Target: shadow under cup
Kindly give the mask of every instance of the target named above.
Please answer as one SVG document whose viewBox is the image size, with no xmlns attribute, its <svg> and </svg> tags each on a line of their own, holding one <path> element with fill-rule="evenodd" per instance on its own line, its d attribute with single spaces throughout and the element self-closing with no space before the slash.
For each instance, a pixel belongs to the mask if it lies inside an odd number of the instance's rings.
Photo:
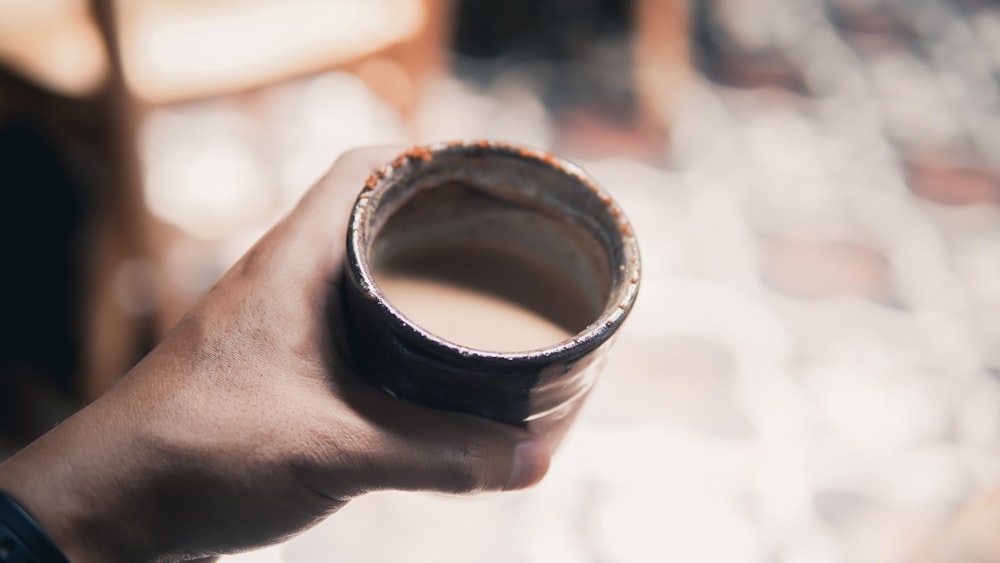
<svg viewBox="0 0 1000 563">
<path fill-rule="evenodd" d="M 592 386 L 616 334 L 634 304 L 639 284 L 639 251 L 630 226 L 617 204 L 577 167 L 545 153 L 497 143 L 478 142 L 441 144 L 410 150 L 372 176 L 357 199 L 349 222 L 343 298 L 352 360 L 360 376 L 391 394 L 429 407 L 471 413 L 504 423 L 527 427 L 556 448 Z M 465 326 L 494 322 L 488 331 L 466 331 L 488 336 L 470 344 L 460 329 L 453 333 L 431 332 L 438 315 L 475 315 L 473 307 L 445 310 L 446 304 L 430 294 L 420 303 L 423 317 L 387 297 L 384 272 L 395 272 L 457 290 L 469 289 L 532 314 L 557 331 L 548 341 L 517 341 L 531 329 L 514 321 L 499 323 L 492 317 L 464 318 Z"/>
</svg>

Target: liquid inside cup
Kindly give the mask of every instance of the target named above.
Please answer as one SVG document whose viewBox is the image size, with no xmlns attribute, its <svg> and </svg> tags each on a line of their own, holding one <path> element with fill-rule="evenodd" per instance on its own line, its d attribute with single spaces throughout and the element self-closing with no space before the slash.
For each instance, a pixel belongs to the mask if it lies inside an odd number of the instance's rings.
<svg viewBox="0 0 1000 563">
<path fill-rule="evenodd" d="M 509 249 L 487 243 L 473 242 L 436 245 L 399 256 L 374 271 L 376 282 L 391 303 L 417 325 L 438 336 L 454 343 L 473 348 L 503 352 L 526 351 L 555 345 L 586 327 L 590 319 L 582 314 L 580 292 L 571 285 L 563 283 L 557 272 Z"/>
<path fill-rule="evenodd" d="M 610 289 L 609 260 L 603 247 L 582 223 L 541 206 L 508 200 L 474 187 L 453 183 L 421 190 L 399 206 L 379 230 L 369 257 L 375 282 L 390 304 L 412 323 L 439 338 L 464 347 L 495 352 L 521 352 L 552 347 L 585 329 L 601 315 Z"/>
</svg>

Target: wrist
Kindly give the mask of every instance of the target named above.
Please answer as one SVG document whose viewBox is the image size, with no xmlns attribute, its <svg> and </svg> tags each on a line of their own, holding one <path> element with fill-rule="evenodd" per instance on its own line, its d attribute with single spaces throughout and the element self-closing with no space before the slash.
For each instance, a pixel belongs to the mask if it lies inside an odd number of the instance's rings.
<svg viewBox="0 0 1000 563">
<path fill-rule="evenodd" d="M 150 560 L 148 530 L 142 523 L 142 511 L 129 510 L 128 506 L 142 503 L 140 498 L 130 498 L 135 489 L 134 485 L 123 478 L 128 472 L 129 459 L 121 443 L 121 433 L 95 427 L 85 409 L 24 449 L 0 467 L 0 490 L 5 491 L 31 516 L 69 560 L 75 563 L 128 561 L 132 562 Z"/>
<path fill-rule="evenodd" d="M 0 561 L 6 562 L 43 563 L 69 563 L 65 556 L 33 518 L 13 499 L 4 492 L 0 490 Z"/>
</svg>

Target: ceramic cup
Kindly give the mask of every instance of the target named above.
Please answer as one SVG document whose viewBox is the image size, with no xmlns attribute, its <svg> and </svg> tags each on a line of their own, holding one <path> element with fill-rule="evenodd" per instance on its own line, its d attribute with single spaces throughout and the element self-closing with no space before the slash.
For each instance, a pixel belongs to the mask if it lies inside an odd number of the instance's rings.
<svg viewBox="0 0 1000 563">
<path fill-rule="evenodd" d="M 556 448 L 591 389 L 617 334 L 633 306 L 639 288 L 640 266 L 638 245 L 628 219 L 611 197 L 577 166 L 544 152 L 493 141 L 440 143 L 409 150 L 371 176 L 355 202 L 348 228 L 343 301 L 351 359 L 362 378 L 398 397 L 430 407 L 464 412 L 531 429 Z M 440 244 L 465 242 L 498 245 L 542 263 L 555 272 L 579 302 L 571 308 L 587 320 L 562 342 L 522 352 L 503 352 L 469 347 L 444 339 L 414 323 L 390 301 L 376 282 L 374 267 L 380 260 Z"/>
</svg>

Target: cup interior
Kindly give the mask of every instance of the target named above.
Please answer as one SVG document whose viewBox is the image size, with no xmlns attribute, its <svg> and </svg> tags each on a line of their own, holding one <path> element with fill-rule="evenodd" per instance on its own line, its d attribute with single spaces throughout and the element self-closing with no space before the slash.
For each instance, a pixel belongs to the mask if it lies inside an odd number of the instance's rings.
<svg viewBox="0 0 1000 563">
<path fill-rule="evenodd" d="M 445 283 L 477 289 L 533 311 L 573 335 L 584 331 L 614 305 L 613 295 L 626 281 L 619 225 L 606 197 L 567 171 L 540 160 L 500 151 L 480 154 L 458 151 L 398 165 L 383 180 L 383 185 L 370 195 L 366 243 L 368 269 L 404 268 L 412 274 L 438 279 Z"/>
</svg>

